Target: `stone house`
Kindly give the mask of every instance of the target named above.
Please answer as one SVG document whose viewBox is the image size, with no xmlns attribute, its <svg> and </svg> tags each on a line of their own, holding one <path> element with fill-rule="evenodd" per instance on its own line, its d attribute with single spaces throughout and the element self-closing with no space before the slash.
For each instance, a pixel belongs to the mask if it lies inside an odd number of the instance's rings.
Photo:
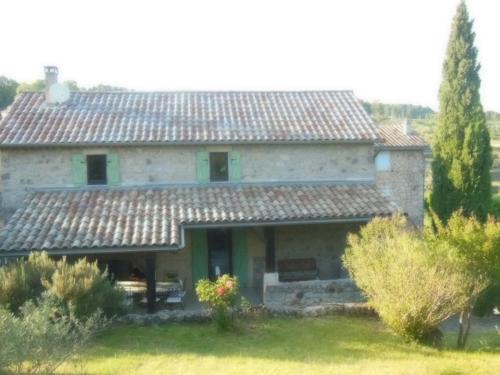
<svg viewBox="0 0 500 375">
<path fill-rule="evenodd" d="M 403 212 L 418 226 L 423 221 L 424 142 L 405 126 L 378 128 L 351 91 L 269 92 L 73 92 L 62 102 L 49 90 L 45 92 L 26 92 L 19 95 L 0 124 L 1 211 L 5 224 L 0 233 L 0 256 L 17 257 L 42 249 L 55 256 L 89 256 L 108 266 L 117 278 L 126 279 L 132 268 L 144 271 L 150 280 L 163 280 L 175 275 L 191 290 L 198 279 L 228 272 L 237 275 L 245 287 L 262 288 L 265 274 L 276 275 L 287 259 L 297 272 L 314 270 L 319 279 L 337 279 L 345 276 L 340 259 L 345 246 L 346 235 L 375 216 Z M 47 87 L 55 87 L 58 69 L 46 68 Z"/>
</svg>

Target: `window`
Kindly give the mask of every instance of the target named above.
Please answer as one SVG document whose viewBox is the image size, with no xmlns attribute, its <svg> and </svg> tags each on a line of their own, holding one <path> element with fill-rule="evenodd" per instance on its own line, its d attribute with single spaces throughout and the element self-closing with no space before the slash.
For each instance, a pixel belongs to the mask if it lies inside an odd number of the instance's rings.
<svg viewBox="0 0 500 375">
<path fill-rule="evenodd" d="M 386 151 L 381 151 L 376 155 L 375 162 L 375 166 L 377 171 L 388 171 L 391 169 L 391 165 L 390 152 Z"/>
<path fill-rule="evenodd" d="M 228 156 L 228 152 L 212 152 L 209 154 L 210 172 L 210 181 L 214 182 L 223 181 L 228 181 L 229 179 Z"/>
<path fill-rule="evenodd" d="M 87 185 L 107 185 L 107 155 L 87 155 Z"/>
<path fill-rule="evenodd" d="M 215 151 L 211 152 L 205 151 L 199 151 L 196 155 L 196 175 L 197 181 L 201 183 L 216 182 L 220 182 L 233 181 L 231 182 L 241 181 L 241 157 L 239 151 Z"/>
</svg>

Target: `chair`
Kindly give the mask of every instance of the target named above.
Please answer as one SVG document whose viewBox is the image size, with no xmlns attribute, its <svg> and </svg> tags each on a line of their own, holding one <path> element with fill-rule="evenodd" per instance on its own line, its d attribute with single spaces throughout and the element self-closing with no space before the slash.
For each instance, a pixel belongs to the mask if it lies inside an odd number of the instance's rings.
<svg viewBox="0 0 500 375">
<path fill-rule="evenodd" d="M 183 310 L 184 308 L 185 310 L 184 296 L 185 298 L 186 292 L 184 289 L 184 284 L 183 280 L 179 280 L 179 289 L 173 290 L 168 292 L 167 297 L 165 301 L 167 305 L 181 305 Z"/>
</svg>

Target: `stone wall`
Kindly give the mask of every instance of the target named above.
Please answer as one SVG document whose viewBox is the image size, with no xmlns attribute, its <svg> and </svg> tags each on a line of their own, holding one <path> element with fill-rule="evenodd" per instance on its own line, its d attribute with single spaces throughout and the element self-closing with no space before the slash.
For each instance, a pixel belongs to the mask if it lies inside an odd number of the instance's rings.
<svg viewBox="0 0 500 375">
<path fill-rule="evenodd" d="M 341 257 L 344 252 L 348 233 L 357 232 L 361 224 L 316 224 L 314 225 L 299 225 L 276 227 L 275 231 L 276 249 L 276 260 L 287 259 L 314 258 L 318 269 L 320 279 L 333 279 L 346 277 L 348 273 L 342 268 Z"/>
<path fill-rule="evenodd" d="M 264 304 L 267 306 L 295 306 L 299 307 L 308 306 L 312 306 L 331 303 L 355 303 L 365 301 L 352 279 L 336 279 L 334 280 L 319 280 L 292 282 L 278 283 L 264 286 Z"/>
<path fill-rule="evenodd" d="M 425 160 L 423 151 L 415 150 L 395 150 L 390 152 L 390 169 L 386 171 L 376 171 L 376 183 L 379 189 L 403 209 L 408 215 L 410 220 L 416 225 L 420 226 L 423 224 L 424 208 L 423 204 L 424 192 L 425 166 Z"/>
<path fill-rule="evenodd" d="M 363 178 L 370 179 L 374 178 L 373 161 L 373 145 L 359 144 L 344 145 L 336 144 L 324 145 L 255 145 L 200 147 L 186 146 L 114 147 L 92 148 L 44 148 L 3 150 L 0 155 L 1 171 L 2 206 L 3 210 L 13 210 L 21 204 L 27 189 L 37 187 L 72 187 L 71 164 L 71 156 L 75 154 L 116 153 L 119 157 L 120 169 L 122 185 L 137 185 L 196 182 L 196 152 L 204 150 L 213 151 L 239 150 L 241 154 L 242 181 L 246 182 L 299 180 L 306 181 L 342 179 L 356 179 Z"/>
</svg>

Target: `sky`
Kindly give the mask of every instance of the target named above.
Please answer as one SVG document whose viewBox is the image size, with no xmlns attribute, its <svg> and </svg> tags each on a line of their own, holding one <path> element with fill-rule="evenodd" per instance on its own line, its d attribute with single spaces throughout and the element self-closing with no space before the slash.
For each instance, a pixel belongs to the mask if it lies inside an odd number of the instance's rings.
<svg viewBox="0 0 500 375">
<path fill-rule="evenodd" d="M 76 80 L 80 86 L 90 86 L 102 83 L 138 90 L 318 90 L 351 89 L 363 100 L 424 105 L 437 109 L 441 70 L 452 19 L 459 0 L 296 0 L 156 0 L 70 0 L 2 0 L 0 6 L 0 74 L 23 82 L 43 78 L 43 65 L 59 66 L 61 80 Z M 482 101 L 485 109 L 500 111 L 500 0 L 468 0 L 469 13 L 475 19 L 476 45 L 479 50 Z"/>
</svg>

